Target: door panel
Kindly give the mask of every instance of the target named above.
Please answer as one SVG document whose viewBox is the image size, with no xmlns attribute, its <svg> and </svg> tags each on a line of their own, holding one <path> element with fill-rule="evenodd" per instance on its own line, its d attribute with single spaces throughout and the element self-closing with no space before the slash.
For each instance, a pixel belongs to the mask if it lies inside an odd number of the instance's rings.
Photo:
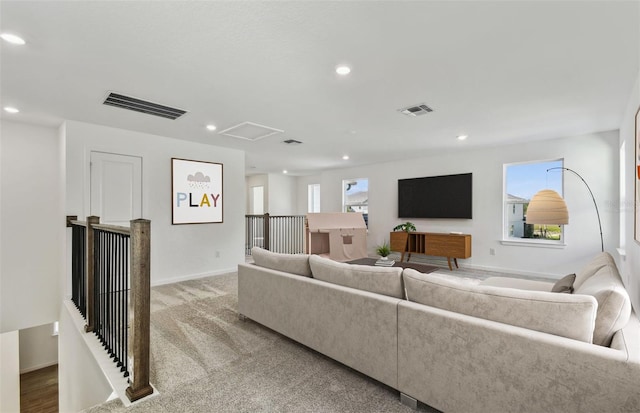
<svg viewBox="0 0 640 413">
<path fill-rule="evenodd" d="M 142 182 L 141 178 L 142 166 L 142 159 L 139 157 L 98 152 L 91 152 L 91 215 L 100 216 L 100 222 L 114 225 L 129 226 L 129 220 L 142 218 Z"/>
</svg>

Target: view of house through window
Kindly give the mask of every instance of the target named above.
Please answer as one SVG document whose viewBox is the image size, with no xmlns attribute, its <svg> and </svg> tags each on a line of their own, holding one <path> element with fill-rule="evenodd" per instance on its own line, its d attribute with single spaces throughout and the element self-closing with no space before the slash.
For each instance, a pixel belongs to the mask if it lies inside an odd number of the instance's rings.
<svg viewBox="0 0 640 413">
<path fill-rule="evenodd" d="M 563 237 L 563 227 L 559 225 L 540 225 L 526 224 L 527 209 L 530 199 L 541 189 L 551 189 L 563 196 L 563 170 L 554 170 L 547 172 L 549 168 L 563 167 L 563 159 L 555 160 L 508 164 L 504 165 L 504 239 L 536 239 L 562 241 Z"/>
<path fill-rule="evenodd" d="M 362 212 L 364 217 L 365 222 L 368 226 L 368 178 L 359 178 L 357 179 L 351 179 L 343 180 L 343 212 Z"/>
<path fill-rule="evenodd" d="M 316 213 L 320 212 L 320 184 L 308 184 L 308 212 L 312 213 Z"/>
</svg>

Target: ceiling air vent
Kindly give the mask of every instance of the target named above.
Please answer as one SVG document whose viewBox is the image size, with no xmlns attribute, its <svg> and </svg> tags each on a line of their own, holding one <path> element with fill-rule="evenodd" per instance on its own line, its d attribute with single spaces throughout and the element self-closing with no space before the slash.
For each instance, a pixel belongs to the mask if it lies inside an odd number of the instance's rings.
<svg viewBox="0 0 640 413">
<path fill-rule="evenodd" d="M 174 120 L 185 114 L 185 110 L 178 109 L 163 105 L 111 92 L 107 97 L 103 103 L 107 105 L 113 106 L 129 110 L 161 117 Z"/>
<path fill-rule="evenodd" d="M 419 105 L 415 105 L 400 109 L 398 111 L 406 115 L 411 116 L 417 116 L 426 114 L 433 111 L 433 109 L 432 109 L 425 104 L 417 104 Z"/>
<path fill-rule="evenodd" d="M 289 145 L 297 145 L 302 143 L 303 142 L 293 139 L 287 139 L 282 142 Z"/>
</svg>

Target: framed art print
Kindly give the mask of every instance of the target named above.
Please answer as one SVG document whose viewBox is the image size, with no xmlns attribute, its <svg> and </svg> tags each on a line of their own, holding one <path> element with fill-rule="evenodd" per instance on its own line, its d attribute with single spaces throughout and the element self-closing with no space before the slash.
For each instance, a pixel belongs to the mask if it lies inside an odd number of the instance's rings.
<svg viewBox="0 0 640 413">
<path fill-rule="evenodd" d="M 218 163 L 172 158 L 172 224 L 223 223 L 223 165 Z"/>
</svg>

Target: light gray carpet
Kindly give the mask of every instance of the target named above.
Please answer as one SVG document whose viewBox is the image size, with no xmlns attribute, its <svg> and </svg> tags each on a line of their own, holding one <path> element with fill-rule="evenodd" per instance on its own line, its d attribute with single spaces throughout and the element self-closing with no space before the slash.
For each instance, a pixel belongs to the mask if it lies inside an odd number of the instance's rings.
<svg viewBox="0 0 640 413">
<path fill-rule="evenodd" d="M 237 315 L 237 273 L 228 274 L 155 287 L 151 290 L 151 381 L 161 394 L 126 409 L 119 399 L 86 410 L 91 413 L 114 412 L 383 412 L 415 412 L 400 403 L 398 392 L 266 328 L 250 320 L 240 321 Z M 419 411 L 433 412 L 428 406 L 420 405 Z"/>
</svg>

